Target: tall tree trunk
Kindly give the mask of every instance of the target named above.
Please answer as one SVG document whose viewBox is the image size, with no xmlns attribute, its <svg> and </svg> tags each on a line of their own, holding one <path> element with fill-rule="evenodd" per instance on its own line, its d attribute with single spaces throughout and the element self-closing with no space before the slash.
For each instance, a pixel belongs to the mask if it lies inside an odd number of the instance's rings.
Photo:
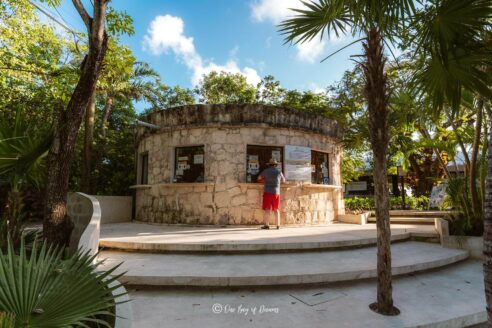
<svg viewBox="0 0 492 328">
<path fill-rule="evenodd" d="M 72 0 L 74 5 L 85 24 L 88 32 L 89 44 L 88 53 L 85 57 L 81 67 L 80 77 L 69 102 L 65 110 L 59 109 L 55 111 L 55 130 L 53 142 L 48 155 L 47 193 L 45 201 L 43 228 L 44 237 L 49 243 L 57 245 L 68 245 L 73 224 L 67 214 L 67 209 L 66 205 L 69 186 L 70 169 L 73 159 L 78 132 L 86 109 L 92 95 L 95 91 L 96 83 L 102 68 L 102 64 L 108 45 L 108 38 L 104 28 L 107 5 L 107 0 L 95 0 L 93 4 L 94 12 L 94 18 L 90 17 L 80 0 Z"/>
<path fill-rule="evenodd" d="M 483 247 L 484 261 L 483 265 L 484 271 L 484 280 L 486 301 L 487 307 L 486 307 L 488 318 L 488 327 L 492 327 L 492 124 L 489 133 L 488 153 L 487 155 L 488 163 L 486 183 L 485 203 L 484 210 L 484 226 Z"/>
<path fill-rule="evenodd" d="M 377 227 L 377 270 L 378 274 L 377 293 L 377 302 L 370 305 L 371 309 L 381 314 L 388 315 L 399 315 L 399 310 L 393 306 L 392 289 L 391 244 L 391 236 L 389 210 L 389 201 L 387 183 L 387 152 L 389 139 L 388 132 L 388 100 L 387 77 L 384 71 L 386 60 L 384 56 L 382 36 L 378 30 L 372 28 L 367 35 L 367 41 L 363 43 L 365 60 L 362 64 L 365 81 L 364 95 L 366 99 L 368 107 L 371 146 L 373 151 L 374 165 L 373 173 L 375 193 L 376 219 Z"/>
<path fill-rule="evenodd" d="M 94 126 L 96 93 L 94 92 L 91 98 L 88 106 L 86 110 L 85 119 L 84 142 L 83 155 L 82 168 L 82 172 L 81 191 L 87 194 L 93 194 L 92 183 L 92 147 L 94 132 Z"/>
<path fill-rule="evenodd" d="M 104 154 L 107 143 L 107 138 L 108 122 L 110 114 L 112 109 L 113 101 L 113 97 L 108 94 L 103 111 L 102 116 L 101 122 L 99 128 L 99 142 L 95 156 L 94 162 L 95 164 L 95 170 L 94 168 L 95 173 L 94 178 L 92 182 L 92 186 L 95 191 L 99 190 L 98 189 L 98 182 L 96 178 L 100 173 L 102 166 L 102 158 Z"/>
<path fill-rule="evenodd" d="M 470 179 L 469 184 L 472 207 L 472 212 L 477 218 L 481 217 L 482 211 L 481 212 L 482 207 L 480 203 L 477 187 L 477 161 L 481 140 L 482 125 L 483 115 L 483 108 L 484 102 L 482 97 L 479 97 L 477 103 L 477 110 L 475 126 L 475 132 L 473 144 L 472 149 L 472 153 L 470 165 Z"/>
</svg>

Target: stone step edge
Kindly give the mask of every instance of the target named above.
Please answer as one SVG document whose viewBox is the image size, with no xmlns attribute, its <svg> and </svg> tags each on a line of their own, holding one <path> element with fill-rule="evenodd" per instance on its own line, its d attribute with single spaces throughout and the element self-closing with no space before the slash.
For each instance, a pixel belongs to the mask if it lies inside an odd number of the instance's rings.
<svg viewBox="0 0 492 328">
<path fill-rule="evenodd" d="M 279 243 L 240 243 L 236 244 L 178 243 L 146 243 L 106 240 L 101 239 L 98 246 L 107 250 L 134 251 L 139 252 L 162 253 L 199 253 L 203 252 L 218 253 L 222 252 L 229 253 L 247 253 L 282 252 L 299 252 L 317 250 L 344 249 L 370 247 L 377 244 L 377 237 L 370 238 L 321 242 L 301 242 Z M 438 234 L 415 233 L 408 232 L 390 236 L 392 243 L 410 240 L 413 237 L 434 239 L 439 238 Z"/>
<path fill-rule="evenodd" d="M 355 281 L 366 279 L 377 278 L 377 268 L 371 269 L 364 269 L 353 271 L 343 272 L 287 275 L 265 276 L 231 277 L 189 276 L 137 276 L 123 275 L 119 280 L 123 283 L 129 286 L 150 286 L 173 287 L 244 287 L 303 285 L 308 285 L 329 283 Z M 393 267 L 392 272 L 393 276 L 397 276 L 431 270 L 439 268 L 465 260 L 469 257 L 469 252 L 463 251 L 462 253 L 442 259 L 408 265 Z"/>
<path fill-rule="evenodd" d="M 404 223 L 421 224 L 427 224 L 432 225 L 436 222 L 435 221 L 436 218 L 413 217 L 405 217 L 401 216 L 403 217 L 391 217 L 390 219 L 390 223 L 400 222 Z M 374 217 L 369 217 L 367 220 L 368 223 L 375 223 L 376 221 L 376 217 L 372 216 Z"/>
</svg>

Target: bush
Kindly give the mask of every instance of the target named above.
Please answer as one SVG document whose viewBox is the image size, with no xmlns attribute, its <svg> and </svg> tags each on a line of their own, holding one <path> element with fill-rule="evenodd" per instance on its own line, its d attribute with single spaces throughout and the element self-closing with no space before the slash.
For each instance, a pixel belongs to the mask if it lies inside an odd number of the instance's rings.
<svg viewBox="0 0 492 328">
<path fill-rule="evenodd" d="M 356 212 L 370 211 L 375 209 L 375 203 L 373 197 L 357 197 L 353 197 L 345 198 L 345 208 L 351 211 Z M 414 197 L 412 196 L 407 196 L 405 199 L 405 208 L 411 210 L 424 210 L 428 208 L 429 198 L 425 196 Z M 403 208 L 403 203 L 401 197 L 390 197 L 390 209 L 394 210 Z"/>
<path fill-rule="evenodd" d="M 0 319 L 4 321 L 10 320 L 15 322 L 14 327 L 88 327 L 94 325 L 99 326 L 112 327 L 114 319 L 115 296 L 111 292 L 122 285 L 110 286 L 120 276 L 110 276 L 116 268 L 103 272 L 97 271 L 97 266 L 93 264 L 95 257 L 88 254 L 78 253 L 71 257 L 63 259 L 63 249 L 49 248 L 44 242 L 40 249 L 35 243 L 29 255 L 22 240 L 19 255 L 16 255 L 11 241 L 6 254 L 0 253 Z"/>
</svg>

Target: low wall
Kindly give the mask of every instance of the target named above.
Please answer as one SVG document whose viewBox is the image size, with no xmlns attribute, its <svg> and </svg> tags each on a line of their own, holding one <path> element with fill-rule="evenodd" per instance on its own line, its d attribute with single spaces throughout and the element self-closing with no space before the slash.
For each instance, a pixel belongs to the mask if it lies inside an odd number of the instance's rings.
<svg viewBox="0 0 492 328">
<path fill-rule="evenodd" d="M 92 197 L 97 199 L 99 203 L 101 210 L 101 224 L 113 223 L 128 222 L 132 220 L 132 196 L 104 196 L 96 195 Z"/>
<path fill-rule="evenodd" d="M 67 204 L 68 214 L 75 225 L 71 235 L 70 245 L 69 249 L 72 254 L 78 250 L 89 251 L 89 255 L 96 255 L 98 251 L 100 234 L 101 216 L 102 213 L 100 203 L 96 197 L 77 192 L 68 194 Z M 130 300 L 125 288 L 122 284 L 121 286 L 113 290 L 112 293 L 115 297 L 115 328 L 132 328 L 132 314 Z M 103 196 L 103 202 L 106 206 L 111 205 L 125 204 L 128 203 L 119 197 Z M 118 283 L 114 280 L 108 287 L 115 287 Z M 130 199 L 130 210 L 131 208 L 131 196 Z"/>
<path fill-rule="evenodd" d="M 483 237 L 467 236 L 458 236 L 449 234 L 449 225 L 446 219 L 439 218 L 435 218 L 435 226 L 440 236 L 441 244 L 444 247 L 468 250 L 471 258 L 478 259 L 483 259 Z"/>
<path fill-rule="evenodd" d="M 260 204 L 264 185 L 252 183 L 241 183 L 234 182 L 230 184 L 198 183 L 160 184 L 137 188 L 137 220 L 146 222 L 176 224 L 216 224 L 225 225 L 229 224 L 246 225 L 263 223 L 263 211 Z M 340 211 L 336 201 L 339 197 L 340 187 L 336 186 L 289 183 L 281 185 L 281 200 L 280 204 L 281 224 L 306 225 L 332 223 Z"/>
<path fill-rule="evenodd" d="M 72 254 L 76 252 L 79 249 L 87 251 L 92 255 L 97 254 L 99 244 L 101 217 L 101 209 L 98 201 L 95 197 L 78 192 L 76 193 L 69 193 L 67 201 L 67 206 L 68 214 L 74 224 L 74 228 L 71 234 L 69 249 Z"/>
<path fill-rule="evenodd" d="M 338 215 L 337 220 L 338 218 L 338 222 L 343 223 L 345 223 L 363 225 L 367 224 L 367 220 L 369 217 L 371 213 L 369 212 L 364 212 L 366 213 L 356 214 L 346 214 Z"/>
</svg>

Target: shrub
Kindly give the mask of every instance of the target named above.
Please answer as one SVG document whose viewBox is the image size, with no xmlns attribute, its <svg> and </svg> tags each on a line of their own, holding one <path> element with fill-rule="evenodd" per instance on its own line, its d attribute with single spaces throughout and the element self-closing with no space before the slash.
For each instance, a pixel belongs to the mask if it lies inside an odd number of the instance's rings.
<svg viewBox="0 0 492 328">
<path fill-rule="evenodd" d="M 345 208 L 353 212 L 360 212 L 367 211 L 375 209 L 375 203 L 373 197 L 356 197 L 351 197 L 345 198 Z M 405 208 L 412 210 L 424 210 L 428 208 L 429 198 L 425 196 L 414 197 L 412 196 L 407 196 L 405 199 Z M 390 209 L 403 209 L 403 204 L 401 197 L 390 197 Z"/>
<path fill-rule="evenodd" d="M 117 267 L 105 272 L 97 271 L 93 262 L 95 258 L 87 253 L 77 253 L 73 256 L 66 259 L 61 258 L 64 250 L 48 247 L 45 242 L 39 249 L 36 242 L 28 256 L 25 245 L 22 240 L 19 255 L 15 255 L 11 241 L 6 254 L 0 251 L 0 297 L 0 312 L 3 318 L 8 318 L 15 321 L 14 327 L 67 327 L 78 326 L 87 327 L 93 324 L 98 326 L 113 327 L 115 298 L 122 295 L 114 296 L 111 292 L 122 285 L 109 286 L 120 276 L 110 276 Z"/>
</svg>

